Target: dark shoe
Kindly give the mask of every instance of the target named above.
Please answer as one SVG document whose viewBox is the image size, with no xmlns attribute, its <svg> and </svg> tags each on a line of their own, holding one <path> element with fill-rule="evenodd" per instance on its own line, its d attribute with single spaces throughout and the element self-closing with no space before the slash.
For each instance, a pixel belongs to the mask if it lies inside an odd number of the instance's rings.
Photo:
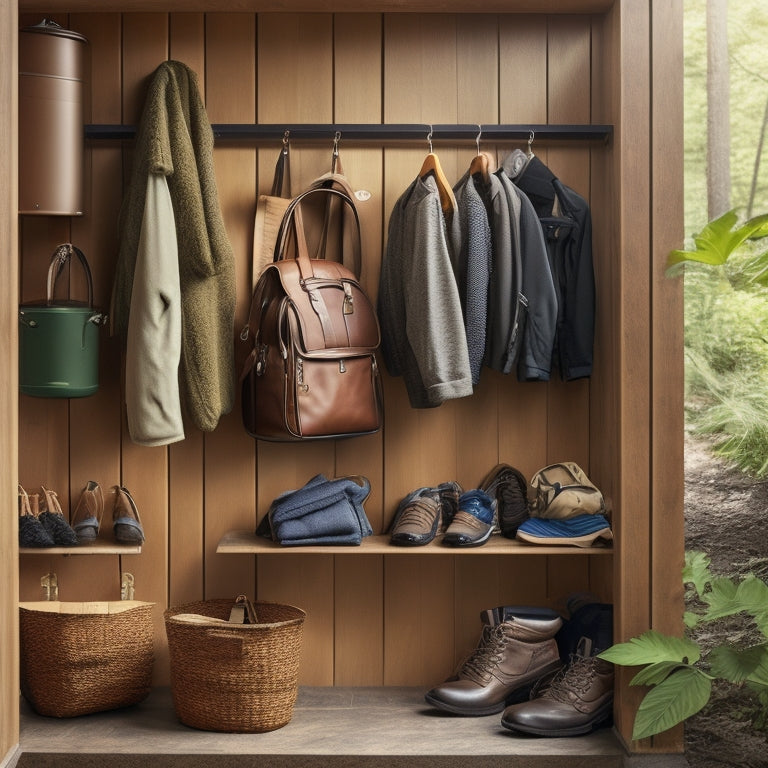
<svg viewBox="0 0 768 768">
<path fill-rule="evenodd" d="M 538 679 L 559 669 L 561 664 L 554 636 L 563 622 L 556 613 L 550 617 L 516 616 L 495 625 L 486 623 L 477 647 L 454 677 L 430 690 L 425 696 L 426 701 L 439 709 L 459 715 L 482 716 L 501 712 L 509 702 L 527 699 L 531 689 Z M 489 621 L 489 615 L 485 612 L 482 616 L 485 623 Z"/>
<path fill-rule="evenodd" d="M 523 733 L 551 737 L 565 737 L 585 734 L 610 721 L 612 713 L 614 682 L 613 665 L 595 656 L 574 654 L 571 663 L 558 674 L 540 696 L 529 701 L 510 705 L 503 713 L 501 724 L 507 729 Z"/>
<path fill-rule="evenodd" d="M 497 501 L 497 516 L 501 534 L 508 538 L 515 538 L 516 531 L 520 524 L 529 517 L 528 493 L 528 482 L 520 471 L 509 465 L 503 463 L 495 466 L 488 474 L 479 487 Z"/>
<path fill-rule="evenodd" d="M 113 511 L 113 527 L 115 539 L 120 543 L 137 545 L 145 541 L 145 536 L 136 505 L 128 490 L 121 486 L 114 486 L 115 496 Z"/>
<path fill-rule="evenodd" d="M 391 527 L 390 543 L 399 546 L 422 546 L 431 542 L 443 526 L 455 516 L 461 489 L 456 482 L 446 482 L 435 488 L 424 487 L 411 492 L 400 502 Z"/>
<path fill-rule="evenodd" d="M 46 508 L 40 512 L 38 518 L 57 546 L 77 546 L 79 542 L 74 531 L 64 517 L 56 492 L 42 487 L 43 499 Z"/>
<path fill-rule="evenodd" d="M 462 494 L 459 500 L 458 509 L 446 531 L 442 541 L 446 545 L 456 547 L 475 547 L 484 544 L 493 533 L 496 523 L 496 502 L 484 491 L 477 489 Z"/>
<path fill-rule="evenodd" d="M 29 497 L 25 489 L 19 483 L 18 487 L 19 503 L 19 522 L 18 526 L 19 546 L 25 548 L 44 548 L 56 546 L 54 540 L 42 525 L 36 514 L 32 511 Z"/>
<path fill-rule="evenodd" d="M 81 544 L 93 543 L 98 535 L 104 507 L 103 493 L 99 484 L 91 480 L 86 485 L 81 494 L 72 517 L 72 527 L 77 536 L 78 540 Z"/>
</svg>

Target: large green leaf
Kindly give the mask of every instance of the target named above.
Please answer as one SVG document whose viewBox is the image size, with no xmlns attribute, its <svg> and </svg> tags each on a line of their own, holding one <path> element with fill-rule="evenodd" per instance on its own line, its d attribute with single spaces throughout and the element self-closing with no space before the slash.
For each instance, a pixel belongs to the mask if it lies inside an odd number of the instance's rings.
<svg viewBox="0 0 768 768">
<path fill-rule="evenodd" d="M 703 598 L 708 605 L 708 609 L 703 619 L 708 621 L 743 612 L 747 613 L 755 617 L 761 627 L 765 625 L 766 614 L 768 610 L 768 585 L 750 573 L 740 584 L 723 577 L 713 579 L 711 583 L 711 590 Z"/>
<path fill-rule="evenodd" d="M 764 644 L 741 650 L 728 646 L 721 646 L 712 650 L 708 657 L 711 667 L 712 674 L 738 684 L 748 681 L 768 685 L 768 645 Z"/>
<path fill-rule="evenodd" d="M 665 679 L 673 672 L 685 666 L 679 662 L 675 661 L 664 661 L 651 664 L 640 670 L 630 681 L 630 686 L 643 685 L 648 686 L 657 685 Z"/>
<path fill-rule="evenodd" d="M 708 701 L 711 694 L 711 680 L 696 668 L 684 666 L 672 674 L 662 682 L 650 690 L 639 706 L 633 728 L 633 739 L 641 739 L 664 731 L 683 721 L 700 710 Z"/>
<path fill-rule="evenodd" d="M 632 666 L 669 661 L 680 663 L 694 663 L 700 659 L 700 652 L 698 646 L 691 641 L 684 638 L 671 637 L 655 630 L 648 630 L 640 636 L 633 638 L 626 642 L 617 644 L 598 655 L 613 663 L 625 666 Z"/>
<path fill-rule="evenodd" d="M 710 581 L 712 577 L 709 569 L 710 561 L 710 557 L 705 553 L 698 551 L 685 551 L 685 564 L 683 570 L 683 583 L 692 583 L 700 596 L 704 594 L 707 585 Z"/>
<path fill-rule="evenodd" d="M 698 235 L 694 236 L 695 251 L 673 250 L 668 256 L 668 267 L 687 261 L 693 261 L 716 266 L 722 266 L 734 251 L 747 240 L 768 236 L 768 213 L 752 218 L 738 226 L 738 214 L 732 210 L 708 223 Z"/>
</svg>

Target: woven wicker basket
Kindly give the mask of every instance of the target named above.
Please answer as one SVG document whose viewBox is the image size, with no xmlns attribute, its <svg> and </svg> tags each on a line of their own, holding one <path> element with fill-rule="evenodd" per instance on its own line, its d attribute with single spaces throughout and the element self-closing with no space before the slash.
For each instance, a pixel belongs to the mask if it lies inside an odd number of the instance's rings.
<svg viewBox="0 0 768 768">
<path fill-rule="evenodd" d="M 51 602 L 20 603 L 20 657 L 21 691 L 36 712 L 42 715 L 57 717 L 70 717 L 124 707 L 141 702 L 150 693 L 153 661 L 153 646 L 152 603 L 133 601 L 75 603 Z"/>
<path fill-rule="evenodd" d="M 228 619 L 235 600 L 223 599 L 196 602 L 169 609 L 164 614 L 170 654 L 171 687 L 175 711 L 180 721 L 191 727 L 210 731 L 251 733 L 271 731 L 286 725 L 291 719 L 298 691 L 298 676 L 302 634 L 305 612 L 293 606 L 266 602 L 255 603 L 259 624 L 249 625 L 215 626 L 188 623 L 173 618 L 180 614 L 196 614 L 217 619 Z"/>
</svg>

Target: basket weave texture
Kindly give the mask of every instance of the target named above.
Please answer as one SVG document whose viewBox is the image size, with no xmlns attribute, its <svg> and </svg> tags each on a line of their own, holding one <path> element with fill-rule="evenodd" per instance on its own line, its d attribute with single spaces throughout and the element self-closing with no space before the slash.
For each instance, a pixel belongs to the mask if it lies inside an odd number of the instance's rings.
<svg viewBox="0 0 768 768">
<path fill-rule="evenodd" d="M 197 614 L 218 619 L 228 619 L 235 601 L 231 598 L 196 602 L 168 609 L 164 614 L 169 646 L 172 696 L 177 717 L 187 726 L 210 731 L 251 733 L 271 731 L 284 726 L 291 720 L 298 691 L 298 677 L 303 625 L 306 614 L 295 606 L 266 602 L 255 602 L 259 623 L 254 625 L 210 626 L 187 623 L 173 618 L 178 614 Z"/>
<path fill-rule="evenodd" d="M 38 714 L 64 718 L 125 707 L 142 701 L 150 692 L 154 656 L 152 614 L 154 604 L 137 601 L 107 603 L 24 603 L 20 605 L 20 679 L 22 693 Z"/>
</svg>

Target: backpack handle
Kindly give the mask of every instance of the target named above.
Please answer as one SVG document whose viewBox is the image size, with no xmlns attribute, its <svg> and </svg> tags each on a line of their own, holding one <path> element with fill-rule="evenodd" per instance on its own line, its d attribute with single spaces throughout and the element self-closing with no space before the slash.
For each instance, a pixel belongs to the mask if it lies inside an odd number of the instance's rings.
<svg viewBox="0 0 768 768">
<path fill-rule="evenodd" d="M 273 262 L 281 261 L 286 259 L 285 253 L 288 240 L 292 230 L 296 241 L 297 251 L 296 258 L 299 264 L 303 279 L 313 274 L 301 220 L 300 203 L 310 196 L 319 194 L 332 195 L 340 199 L 344 205 L 348 206 L 353 212 L 355 224 L 352 240 L 353 264 L 352 271 L 359 280 L 361 269 L 361 241 L 359 216 L 352 200 L 347 193 L 328 187 L 313 187 L 302 193 L 292 200 L 285 212 L 278 235 L 274 253 Z M 323 239 L 327 237 L 327 230 L 323 230 Z M 324 251 L 324 247 L 319 250 Z"/>
</svg>

